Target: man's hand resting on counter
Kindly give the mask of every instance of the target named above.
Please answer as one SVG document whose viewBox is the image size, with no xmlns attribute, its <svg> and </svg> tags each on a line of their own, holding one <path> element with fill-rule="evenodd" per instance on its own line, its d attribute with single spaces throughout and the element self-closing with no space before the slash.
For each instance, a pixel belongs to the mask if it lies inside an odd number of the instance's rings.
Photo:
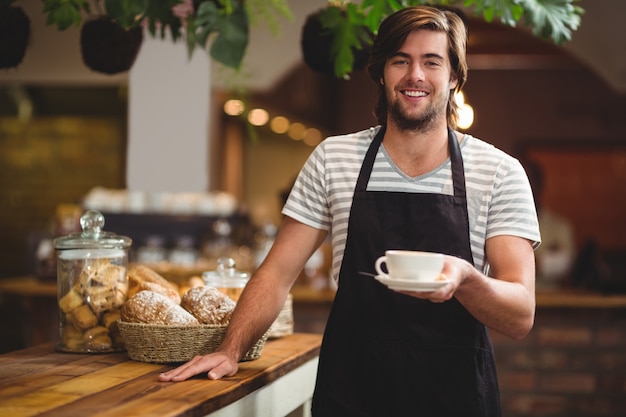
<svg viewBox="0 0 626 417">
<path fill-rule="evenodd" d="M 165 382 L 174 382 L 183 381 L 199 374 L 206 372 L 209 379 L 216 380 L 226 376 L 231 376 L 235 375 L 238 369 L 237 361 L 231 358 L 223 352 L 215 352 L 210 354 L 200 356 L 196 356 L 188 362 L 176 368 L 159 375 L 159 380 Z"/>
</svg>

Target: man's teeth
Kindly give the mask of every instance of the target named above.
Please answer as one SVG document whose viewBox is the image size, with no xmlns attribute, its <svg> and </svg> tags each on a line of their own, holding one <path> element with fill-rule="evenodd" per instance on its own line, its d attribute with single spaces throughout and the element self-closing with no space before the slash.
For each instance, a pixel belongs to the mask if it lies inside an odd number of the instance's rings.
<svg viewBox="0 0 626 417">
<path fill-rule="evenodd" d="M 421 91 L 404 91 L 404 94 L 410 97 L 419 97 L 428 95 L 425 92 Z"/>
</svg>

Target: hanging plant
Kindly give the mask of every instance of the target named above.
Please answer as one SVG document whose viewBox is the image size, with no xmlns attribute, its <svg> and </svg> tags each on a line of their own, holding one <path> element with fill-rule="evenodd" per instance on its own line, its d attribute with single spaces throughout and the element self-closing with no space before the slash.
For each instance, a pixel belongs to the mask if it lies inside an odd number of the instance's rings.
<svg viewBox="0 0 626 417">
<path fill-rule="evenodd" d="M 147 0 L 105 0 L 103 6 L 99 0 L 94 3 L 98 10 L 92 14 L 90 4 L 85 0 L 44 0 L 44 11 L 47 15 L 46 24 L 51 25 L 56 25 L 59 30 L 65 30 L 72 26 L 80 26 L 83 21 L 82 14 L 86 13 L 87 17 L 80 30 L 80 48 L 83 61 L 86 66 L 94 71 L 109 75 L 128 71 L 132 66 L 140 49 L 143 39 L 143 29 L 139 24 L 146 12 L 148 4 Z"/>
<path fill-rule="evenodd" d="M 303 29 L 301 45 L 305 62 L 314 69 L 327 73 L 332 71 L 337 77 L 348 78 L 353 69 L 365 66 L 365 56 L 379 25 L 386 16 L 403 7 L 422 4 L 451 6 L 462 5 L 489 22 L 498 18 L 502 23 L 512 26 L 522 24 L 531 28 L 534 35 L 560 44 L 571 39 L 571 35 L 579 26 L 584 10 L 575 4 L 577 0 L 363 0 L 357 4 L 346 0 L 329 0 L 329 6 L 309 16 Z M 90 0 L 99 6 L 104 1 L 103 13 L 98 14 L 127 30 L 146 24 L 151 35 L 164 37 L 169 32 L 173 42 L 185 35 L 190 56 L 197 48 L 208 49 L 212 59 L 228 67 L 238 69 L 242 62 L 248 43 L 250 24 L 259 16 L 276 27 L 276 16 L 292 17 L 286 0 Z M 63 30 L 73 25 L 81 26 L 83 13 L 90 15 L 88 0 L 44 0 L 44 12 L 47 16 L 47 23 Z M 183 16 L 173 13 L 173 8 L 186 5 L 190 11 Z M 0 0 L 0 4 L 11 3 L 12 0 Z"/>
<path fill-rule="evenodd" d="M 135 27 L 126 29 L 107 16 L 99 16 L 85 22 L 81 29 L 80 36 L 80 48 L 83 61 L 87 67 L 95 71 L 110 75 L 128 71 L 134 63 L 143 41 L 143 31 L 141 27 Z"/>
<path fill-rule="evenodd" d="M 142 43 L 142 27 L 146 27 L 151 35 L 162 39 L 168 36 L 175 42 L 185 35 L 190 57 L 196 48 L 207 49 L 210 42 L 209 51 L 211 58 L 231 68 L 240 68 L 248 44 L 250 21 L 250 16 L 257 15 L 265 18 L 276 32 L 275 14 L 291 18 L 291 13 L 285 0 L 161 0 L 93 0 L 99 11 L 93 15 L 88 0 L 44 0 L 44 12 L 47 16 L 47 24 L 56 26 L 60 31 L 72 26 L 81 26 L 84 13 L 88 17 L 81 30 L 81 51 L 86 65 L 95 70 L 109 74 L 129 70 Z M 178 9 L 185 10 L 181 15 Z"/>
<path fill-rule="evenodd" d="M 17 67 L 22 61 L 25 55 L 27 49 L 30 36 L 30 20 L 21 7 L 13 6 L 14 0 L 0 0 L 0 68 L 7 69 Z"/>
<path fill-rule="evenodd" d="M 571 39 L 572 32 L 578 29 L 584 9 L 574 4 L 579 0 L 407 0 L 403 1 L 393 0 L 362 0 L 359 5 L 346 0 L 329 0 L 329 6 L 321 13 L 315 13 L 307 19 L 308 26 L 307 31 L 319 30 L 318 37 L 322 38 L 326 43 L 330 42 L 330 47 L 324 48 L 327 56 L 317 56 L 324 54 L 319 48 L 314 50 L 309 41 L 304 39 L 302 45 L 305 62 L 314 69 L 318 66 L 322 66 L 327 70 L 327 63 L 332 61 L 335 76 L 347 79 L 358 61 L 356 54 L 366 48 L 367 37 L 362 34 L 369 32 L 375 34 L 382 20 L 390 14 L 407 6 L 424 5 L 440 5 L 450 7 L 458 4 L 472 9 L 475 15 L 480 15 L 488 23 L 498 18 L 504 25 L 515 26 L 519 23 L 532 28 L 533 35 L 560 44 Z M 309 64 L 309 57 L 314 57 L 313 64 Z M 307 38 L 312 39 L 314 35 L 307 33 Z"/>
<path fill-rule="evenodd" d="M 369 52 L 369 47 L 372 43 L 373 35 L 359 18 L 360 14 L 355 16 L 356 8 L 355 4 L 348 4 L 344 7 L 340 5 L 330 5 L 308 16 L 303 27 L 301 38 L 301 46 L 304 62 L 315 71 L 326 74 L 335 74 L 341 76 L 353 70 L 364 68 L 367 63 Z"/>
</svg>

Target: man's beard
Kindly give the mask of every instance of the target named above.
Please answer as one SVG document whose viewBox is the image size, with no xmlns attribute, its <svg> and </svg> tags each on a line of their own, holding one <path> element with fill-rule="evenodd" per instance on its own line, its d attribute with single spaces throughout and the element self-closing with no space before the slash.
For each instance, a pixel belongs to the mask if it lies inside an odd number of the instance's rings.
<svg viewBox="0 0 626 417">
<path fill-rule="evenodd" d="M 447 107 L 447 97 L 437 99 L 436 101 L 429 104 L 425 110 L 418 114 L 414 115 L 408 114 L 402 107 L 398 99 L 391 101 L 388 110 L 390 118 L 400 131 L 418 131 L 425 132 L 434 128 L 436 122 L 442 113 L 445 115 Z"/>
</svg>

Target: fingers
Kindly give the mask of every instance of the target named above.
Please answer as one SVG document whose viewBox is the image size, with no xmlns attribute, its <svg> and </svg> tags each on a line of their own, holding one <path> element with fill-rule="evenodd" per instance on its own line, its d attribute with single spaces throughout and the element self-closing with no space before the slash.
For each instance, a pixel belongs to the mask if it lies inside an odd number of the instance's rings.
<svg viewBox="0 0 626 417">
<path fill-rule="evenodd" d="M 159 381 L 182 381 L 187 379 L 193 376 L 201 373 L 206 371 L 202 367 L 203 357 L 197 356 L 188 362 L 176 368 L 169 371 L 163 373 L 159 375 Z M 209 366 L 206 363 L 205 366 Z"/>
<path fill-rule="evenodd" d="M 453 297 L 454 293 L 454 288 L 451 284 L 447 284 L 438 290 L 430 294 L 429 298 L 432 302 L 441 303 L 449 300 Z"/>
<path fill-rule="evenodd" d="M 215 367 L 207 374 L 208 378 L 214 380 L 219 379 L 225 376 L 232 376 L 236 374 L 237 370 L 237 365 L 233 366 L 229 361 L 222 361 L 219 365 Z"/>
<path fill-rule="evenodd" d="M 430 302 L 441 303 L 449 300 L 453 297 L 455 288 L 457 287 L 450 283 L 443 286 L 435 291 L 397 291 L 416 298 L 432 301 Z"/>
<path fill-rule="evenodd" d="M 178 367 L 159 375 L 159 380 L 165 382 L 174 382 L 183 381 L 201 373 L 207 372 L 207 377 L 214 380 L 222 378 L 224 376 L 233 376 L 237 371 L 237 364 L 232 362 L 226 355 L 220 354 L 211 354 L 207 355 L 194 357 L 188 362 Z"/>
</svg>

